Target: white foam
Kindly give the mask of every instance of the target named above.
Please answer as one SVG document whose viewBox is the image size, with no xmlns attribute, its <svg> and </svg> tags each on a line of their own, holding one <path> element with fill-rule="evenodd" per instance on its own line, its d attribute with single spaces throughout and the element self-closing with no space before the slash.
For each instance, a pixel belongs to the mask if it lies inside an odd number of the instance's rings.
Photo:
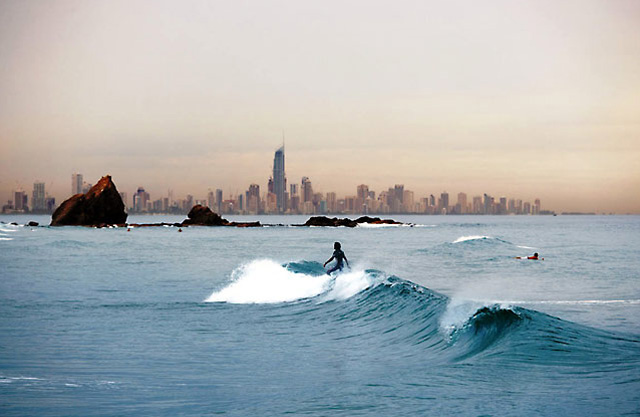
<svg viewBox="0 0 640 417">
<path fill-rule="evenodd" d="M 0 241 L 9 241 L 13 240 L 13 238 L 1 237 L 0 236 Z"/>
<path fill-rule="evenodd" d="M 343 300 L 351 297 L 369 287 L 373 284 L 373 278 L 364 271 L 362 270 L 350 270 L 350 271 L 337 275 L 330 290 L 323 296 L 323 301 L 334 300 Z"/>
<path fill-rule="evenodd" d="M 467 241 L 476 240 L 492 239 L 492 237 L 488 236 L 473 235 L 471 236 L 463 236 L 459 238 L 452 242 L 453 243 L 459 243 Z"/>
<path fill-rule="evenodd" d="M 382 224 L 364 223 L 360 223 L 356 225 L 359 228 L 385 228 L 394 227 L 409 226 L 411 225 L 397 224 Z"/>
<path fill-rule="evenodd" d="M 276 303 L 289 302 L 318 296 L 324 294 L 323 301 L 346 299 L 371 286 L 374 279 L 362 270 L 354 270 L 340 274 L 336 277 L 331 277 L 327 275 L 315 276 L 290 271 L 281 265 L 269 259 L 261 259 L 252 261 L 235 269 L 231 274 L 232 282 L 224 288 L 211 294 L 204 302 L 222 302 L 242 304 L 261 303 Z"/>
<path fill-rule="evenodd" d="M 0 228 L 0 232 L 10 232 L 12 233 L 18 231 L 15 229 L 10 229 Z"/>
<path fill-rule="evenodd" d="M 537 248 L 527 246 L 523 246 L 517 245 L 518 248 L 529 249 L 535 249 Z"/>
</svg>

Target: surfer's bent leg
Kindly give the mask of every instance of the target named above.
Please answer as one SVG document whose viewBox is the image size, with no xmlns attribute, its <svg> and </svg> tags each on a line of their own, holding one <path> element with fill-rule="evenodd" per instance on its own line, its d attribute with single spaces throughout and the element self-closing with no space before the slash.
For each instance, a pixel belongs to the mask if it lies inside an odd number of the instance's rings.
<svg viewBox="0 0 640 417">
<path fill-rule="evenodd" d="M 329 275 L 334 272 L 338 270 L 342 270 L 342 269 L 341 265 L 336 265 L 327 271 L 327 275 Z"/>
</svg>

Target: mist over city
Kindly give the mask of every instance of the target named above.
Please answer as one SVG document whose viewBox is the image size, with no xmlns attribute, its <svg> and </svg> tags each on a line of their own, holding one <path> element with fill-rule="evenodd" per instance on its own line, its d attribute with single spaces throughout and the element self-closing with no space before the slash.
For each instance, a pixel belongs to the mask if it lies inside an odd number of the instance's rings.
<svg viewBox="0 0 640 417">
<path fill-rule="evenodd" d="M 458 193 L 466 193 L 470 204 L 475 196 L 523 200 L 555 212 L 640 213 L 640 150 L 640 119 L 637 101 L 640 91 L 639 7 L 637 2 L 498 2 L 492 7 L 476 3 L 371 3 L 364 9 L 356 2 L 329 5 L 305 2 L 247 3 L 191 2 L 186 7 L 179 3 L 54 1 L 45 3 L 7 1 L 0 3 L 0 203 L 5 206 L 20 190 L 32 198 L 34 183 L 45 183 L 47 193 L 59 203 L 70 196 L 69 176 L 79 172 L 89 184 L 108 173 L 128 196 L 127 206 L 140 186 L 155 200 L 165 198 L 207 200 L 209 191 L 222 190 L 226 200 L 236 200 L 252 183 L 260 186 L 261 199 L 266 199 L 273 152 L 286 137 L 288 192 L 306 176 L 312 181 L 314 192 L 336 193 L 336 200 L 354 195 L 361 183 L 377 193 L 374 200 L 397 184 L 414 193 L 414 204 L 447 191 L 455 208 Z"/>
</svg>

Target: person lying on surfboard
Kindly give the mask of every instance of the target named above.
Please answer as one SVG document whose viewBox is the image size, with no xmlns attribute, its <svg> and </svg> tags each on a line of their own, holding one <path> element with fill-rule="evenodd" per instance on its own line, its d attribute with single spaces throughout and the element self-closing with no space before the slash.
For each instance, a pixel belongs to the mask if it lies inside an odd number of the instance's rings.
<svg viewBox="0 0 640 417">
<path fill-rule="evenodd" d="M 343 267 L 343 261 L 345 261 L 348 267 L 350 267 L 347 259 L 345 254 L 341 249 L 341 244 L 338 242 L 334 242 L 334 250 L 333 254 L 330 259 L 325 262 L 323 266 L 324 268 L 330 262 L 335 259 L 337 263 L 330 269 L 327 272 L 328 275 L 338 270 L 342 271 Z"/>
<path fill-rule="evenodd" d="M 533 254 L 533 256 L 526 257 L 526 258 L 527 259 L 532 260 L 544 260 L 544 258 L 539 258 L 539 254 L 537 252 Z M 516 257 L 516 259 L 525 259 L 522 257 Z"/>
</svg>

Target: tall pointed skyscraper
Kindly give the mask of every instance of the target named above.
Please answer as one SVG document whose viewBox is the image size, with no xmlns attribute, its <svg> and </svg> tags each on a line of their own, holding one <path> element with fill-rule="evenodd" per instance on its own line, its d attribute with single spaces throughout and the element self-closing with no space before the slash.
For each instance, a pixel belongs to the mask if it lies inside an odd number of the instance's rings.
<svg viewBox="0 0 640 417">
<path fill-rule="evenodd" d="M 285 193 L 286 189 L 285 164 L 284 145 L 275 152 L 273 168 L 273 188 L 276 195 L 276 204 L 278 213 L 284 213 L 286 209 Z"/>
</svg>

